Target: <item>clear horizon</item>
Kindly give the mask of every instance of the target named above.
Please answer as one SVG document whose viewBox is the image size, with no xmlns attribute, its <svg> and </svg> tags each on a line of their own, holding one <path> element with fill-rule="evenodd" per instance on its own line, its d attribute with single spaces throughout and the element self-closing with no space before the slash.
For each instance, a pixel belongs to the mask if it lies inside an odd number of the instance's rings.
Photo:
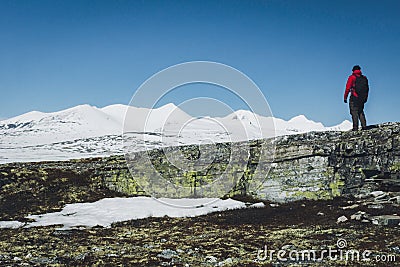
<svg viewBox="0 0 400 267">
<path fill-rule="evenodd" d="M 365 110 L 368 124 L 374 124 L 400 120 L 398 104 L 400 93 L 395 82 L 397 64 L 400 60 L 400 20 L 398 13 L 400 1 L 363 1 L 362 5 L 349 5 L 347 1 L 324 2 L 320 1 L 190 1 L 69 1 L 22 1 L 1 0 L 0 5 L 0 27 L 2 34 L 0 48 L 3 52 L 0 61 L 0 89 L 2 93 L 0 104 L 0 120 L 20 115 L 33 110 L 51 112 L 82 104 L 104 107 L 113 104 L 128 104 L 136 89 L 152 75 L 167 67 L 184 62 L 199 60 L 214 61 L 229 65 L 243 72 L 257 84 L 267 99 L 274 116 L 286 120 L 302 114 L 311 120 L 328 125 L 335 125 L 351 119 L 347 105 L 343 103 L 344 86 L 353 65 L 359 64 L 370 82 L 371 94 Z M 213 97 L 225 99 L 223 95 L 215 92 L 210 86 L 201 88 L 195 86 L 167 101 L 178 105 L 189 97 Z M 246 109 L 239 101 L 231 101 L 233 110 Z"/>
</svg>

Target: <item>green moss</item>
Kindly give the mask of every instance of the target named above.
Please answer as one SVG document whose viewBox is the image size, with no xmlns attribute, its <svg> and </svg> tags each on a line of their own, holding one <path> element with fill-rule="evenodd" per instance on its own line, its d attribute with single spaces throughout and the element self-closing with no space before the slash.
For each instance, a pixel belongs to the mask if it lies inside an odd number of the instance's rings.
<svg viewBox="0 0 400 267">
<path fill-rule="evenodd" d="M 44 182 L 48 177 L 48 172 L 46 170 L 42 169 L 38 169 L 39 176 Z"/>
<path fill-rule="evenodd" d="M 118 178 L 118 175 L 114 174 L 111 176 L 111 177 L 110 181 L 113 182 L 117 182 Z"/>
<path fill-rule="evenodd" d="M 333 181 L 329 183 L 329 187 L 328 189 L 326 184 L 321 183 L 317 183 L 316 186 L 319 190 L 315 191 L 298 191 L 293 194 L 293 196 L 299 198 L 303 199 L 320 200 L 324 200 L 331 199 L 334 197 L 340 196 L 341 194 L 342 189 L 345 184 L 344 181 L 340 180 L 339 177 L 335 177 Z M 334 176 L 333 171 L 327 170 L 325 173 L 326 176 L 331 177 L 333 174 Z M 290 190 L 290 188 L 287 189 Z"/>
<path fill-rule="evenodd" d="M 294 197 L 303 199 L 318 200 L 324 200 L 331 199 L 332 197 L 331 193 L 327 190 L 319 190 L 317 191 L 298 191 L 293 194 Z"/>
<path fill-rule="evenodd" d="M 399 172 L 400 170 L 400 162 L 396 162 L 391 166 L 390 167 L 390 171 L 393 172 Z"/>
<path fill-rule="evenodd" d="M 116 180 L 112 182 L 114 183 L 117 190 L 122 192 L 128 195 L 137 195 L 138 193 L 138 186 L 135 180 L 129 179 L 119 179 L 116 175 L 112 177 L 114 178 L 112 179 L 116 179 Z"/>
<path fill-rule="evenodd" d="M 333 197 L 337 197 L 341 195 L 342 189 L 343 188 L 345 184 L 343 180 L 341 180 L 339 176 L 336 174 L 334 172 L 332 168 L 328 168 L 324 173 L 324 176 L 329 179 L 333 179 L 333 181 L 329 183 L 329 187 L 331 192 L 331 196 Z"/>
<path fill-rule="evenodd" d="M 334 181 L 329 184 L 329 186 L 331 190 L 332 197 L 337 197 L 341 195 L 342 189 L 343 188 L 345 184 L 343 180 L 335 179 Z"/>
<path fill-rule="evenodd" d="M 334 176 L 334 172 L 333 169 L 328 167 L 326 171 L 324 172 L 324 176 L 328 178 L 332 178 L 330 177 Z"/>
</svg>

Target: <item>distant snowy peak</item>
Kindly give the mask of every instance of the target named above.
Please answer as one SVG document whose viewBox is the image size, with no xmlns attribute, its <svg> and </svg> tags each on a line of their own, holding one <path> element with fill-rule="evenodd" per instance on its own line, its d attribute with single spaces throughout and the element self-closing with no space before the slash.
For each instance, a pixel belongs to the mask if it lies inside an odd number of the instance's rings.
<svg viewBox="0 0 400 267">
<path fill-rule="evenodd" d="M 110 105 L 99 109 L 111 118 L 116 121 L 120 124 L 122 125 L 127 111 L 128 106 L 127 105 L 119 104 L 113 104 L 115 105 Z"/>
<path fill-rule="evenodd" d="M 347 120 L 344 121 L 338 125 L 330 127 L 327 127 L 327 130 L 332 131 L 346 131 L 352 129 L 352 122 L 351 122 Z"/>
<path fill-rule="evenodd" d="M 0 124 L 19 123 L 34 121 L 38 121 L 43 118 L 47 116 L 48 113 L 45 113 L 37 111 L 32 111 L 18 116 L 0 121 Z"/>
<path fill-rule="evenodd" d="M 176 105 L 172 103 L 169 103 L 157 108 L 152 109 L 155 110 L 156 110 L 170 113 L 177 109 L 179 109 Z"/>
<path fill-rule="evenodd" d="M 254 119 L 255 119 L 257 115 L 254 113 L 248 110 L 237 110 L 239 111 L 235 111 L 231 114 L 227 116 L 232 118 L 230 119 L 237 120 Z"/>
<path fill-rule="evenodd" d="M 296 116 L 290 119 L 288 122 L 293 123 L 298 123 L 307 122 L 311 121 L 307 119 L 305 115 L 300 115 Z"/>
<path fill-rule="evenodd" d="M 164 126 L 182 125 L 193 118 L 173 104 L 171 103 L 154 109 L 131 107 L 126 105 L 120 104 L 111 105 L 101 108 L 84 104 L 56 112 L 47 113 L 34 111 L 9 119 L 0 122 L 0 130 L 20 130 L 27 129 L 34 130 L 39 134 L 50 133 L 64 134 L 65 138 L 58 137 L 62 139 L 68 138 L 68 133 L 74 133 L 74 136 L 90 137 L 111 134 L 120 135 L 123 130 L 130 131 L 144 131 L 142 126 L 146 124 L 146 131 L 160 131 Z M 341 131 L 351 129 L 351 123 L 347 120 L 338 125 L 330 127 L 325 127 L 322 123 L 313 121 L 308 119 L 303 115 L 296 116 L 288 121 L 272 117 L 264 117 L 253 113 L 247 110 L 238 110 L 222 118 L 214 118 L 231 129 L 237 129 L 239 124 L 246 128 L 246 131 L 259 127 L 270 130 L 275 129 L 276 135 L 282 135 L 313 131 L 336 130 Z M 203 120 L 195 123 L 196 129 L 201 129 L 206 130 L 210 125 L 210 120 Z M 229 127 L 231 124 L 236 126 Z"/>
<path fill-rule="evenodd" d="M 322 123 L 316 122 L 313 121 L 306 118 L 307 117 L 303 115 L 299 115 L 294 117 L 288 121 L 288 125 L 290 128 L 302 131 L 307 131 L 311 130 L 311 129 L 315 131 L 324 130 L 326 129 L 324 125 Z"/>
<path fill-rule="evenodd" d="M 288 122 L 295 125 L 311 124 L 316 125 L 323 126 L 323 124 L 321 123 L 310 120 L 304 115 L 299 115 L 290 119 Z"/>
<path fill-rule="evenodd" d="M 31 112 L 0 122 L 0 143 L 7 147 L 42 146 L 57 143 L 89 138 L 111 135 L 122 135 L 122 129 L 121 122 L 109 114 L 96 107 L 88 105 L 81 105 L 59 111 L 48 113 L 36 112 Z"/>
</svg>

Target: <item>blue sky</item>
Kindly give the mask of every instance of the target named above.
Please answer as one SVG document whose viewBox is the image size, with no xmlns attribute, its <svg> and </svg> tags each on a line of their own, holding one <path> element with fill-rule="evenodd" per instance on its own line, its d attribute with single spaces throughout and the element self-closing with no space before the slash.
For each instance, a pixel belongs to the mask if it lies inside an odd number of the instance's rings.
<svg viewBox="0 0 400 267">
<path fill-rule="evenodd" d="M 398 104 L 400 97 L 397 68 L 400 60 L 400 1 L 364 1 L 352 3 L 348 1 L 234 1 L 76 1 L 46 1 L 0 0 L 0 118 L 12 117 L 32 110 L 55 111 L 85 103 L 100 107 L 117 103 L 128 104 L 135 90 L 151 75 L 169 66 L 188 61 L 205 60 L 220 62 L 231 66 L 243 72 L 256 82 L 269 102 L 274 116 L 286 119 L 301 114 L 327 125 L 333 125 L 350 118 L 347 105 L 343 103 L 344 85 L 353 65 L 360 64 L 370 81 L 371 92 L 369 101 L 366 106 L 366 113 L 369 123 L 379 123 L 389 121 L 400 121 Z M 210 88 L 201 91 L 195 86 L 198 91 L 186 94 L 192 96 L 210 93 Z M 185 93 L 172 99 L 177 104 L 185 100 Z M 239 102 L 233 101 L 235 109 L 243 108 Z"/>
</svg>

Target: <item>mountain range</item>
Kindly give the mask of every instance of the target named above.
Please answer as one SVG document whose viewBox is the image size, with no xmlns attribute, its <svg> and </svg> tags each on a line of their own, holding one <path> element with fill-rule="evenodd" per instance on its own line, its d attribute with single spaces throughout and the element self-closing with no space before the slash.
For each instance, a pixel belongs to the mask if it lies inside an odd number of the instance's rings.
<svg viewBox="0 0 400 267">
<path fill-rule="evenodd" d="M 238 110 L 224 117 L 192 117 L 171 103 L 155 109 L 140 108 L 119 104 L 112 105 L 100 108 L 88 105 L 81 105 L 60 111 L 48 113 L 34 111 L 26 113 L 16 117 L 0 121 L 0 163 L 23 161 L 62 160 L 66 159 L 123 154 L 128 146 L 130 152 L 163 146 L 199 143 L 238 141 L 287 135 L 315 131 L 345 131 L 351 129 L 351 123 L 347 120 L 338 125 L 331 127 L 326 127 L 321 123 L 310 120 L 303 115 L 296 116 L 288 121 L 277 118 L 257 115 L 247 110 Z"/>
</svg>

